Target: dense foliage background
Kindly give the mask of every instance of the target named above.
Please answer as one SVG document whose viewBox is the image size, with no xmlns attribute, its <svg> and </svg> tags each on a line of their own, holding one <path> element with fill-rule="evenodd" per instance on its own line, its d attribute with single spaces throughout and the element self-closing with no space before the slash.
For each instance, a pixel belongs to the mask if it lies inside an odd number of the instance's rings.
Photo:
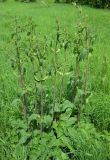
<svg viewBox="0 0 110 160">
<path fill-rule="evenodd" d="M 110 0 L 55 0 L 55 2 L 61 2 L 70 3 L 75 2 L 80 4 L 93 6 L 99 8 L 110 8 Z"/>
<path fill-rule="evenodd" d="M 78 4 L 87 5 L 89 5 L 93 7 L 100 8 L 110 8 L 110 0 L 41 0 L 43 1 L 39 0 L 16 0 L 14 1 L 27 2 L 41 2 L 46 3 L 51 2 L 60 3 L 64 2 L 62 3 L 74 3 L 74 2 Z M 4 2 L 8 0 L 0 0 L 0 2 Z"/>
</svg>

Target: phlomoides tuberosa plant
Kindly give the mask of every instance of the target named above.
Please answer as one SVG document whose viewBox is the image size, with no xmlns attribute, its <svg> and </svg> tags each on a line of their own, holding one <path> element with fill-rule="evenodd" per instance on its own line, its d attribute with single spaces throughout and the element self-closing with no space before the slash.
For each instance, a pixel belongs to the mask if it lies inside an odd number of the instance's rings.
<svg viewBox="0 0 110 160">
<path fill-rule="evenodd" d="M 45 72 L 46 74 L 45 67 L 45 61 L 46 57 L 45 53 L 46 49 L 45 36 L 43 39 L 39 39 L 39 36 L 36 35 L 36 26 L 33 22 L 31 18 L 30 18 L 28 26 L 29 26 L 28 29 L 29 29 L 27 33 L 27 37 L 29 45 L 30 45 L 29 49 L 29 53 L 28 58 L 29 56 L 30 61 L 32 64 L 32 75 L 34 82 L 34 86 L 35 90 L 34 94 L 36 95 L 35 97 L 35 101 L 34 105 L 36 112 L 36 113 L 40 114 L 41 118 L 41 131 L 43 130 L 43 126 L 42 122 L 44 111 L 43 112 L 44 108 L 43 100 L 45 95 L 43 94 L 45 94 L 44 87 L 43 83 L 46 79 L 47 78 Z"/>
<path fill-rule="evenodd" d="M 54 69 L 53 74 L 53 81 L 54 87 L 53 96 L 54 94 L 53 98 L 54 96 L 53 103 L 53 121 L 57 119 L 61 114 L 62 113 L 60 110 L 59 114 L 57 111 L 56 113 L 55 106 L 62 103 L 63 103 L 64 87 L 64 80 L 66 75 L 67 77 L 70 73 L 68 72 L 67 63 L 68 58 L 67 53 L 68 48 L 69 50 L 70 40 L 70 36 L 68 32 L 67 33 L 67 29 L 61 29 L 61 27 L 58 21 L 56 21 L 56 25 L 57 27 L 55 36 L 55 40 L 51 42 L 51 46 L 50 48 L 53 54 L 52 57 L 52 61 L 53 71 Z M 60 61 L 60 59 L 62 56 L 62 61 Z"/>
<path fill-rule="evenodd" d="M 58 72 L 61 77 L 60 88 L 60 94 L 59 103 L 63 102 L 62 101 L 63 95 L 63 85 L 65 77 L 66 75 L 67 77 L 70 73 L 68 71 L 68 66 L 67 66 L 69 62 L 68 61 L 68 55 L 67 57 L 69 47 L 70 45 L 70 37 L 69 32 L 68 34 L 66 27 L 62 33 L 63 37 L 62 35 L 62 41 L 59 43 L 61 43 L 61 47 L 62 47 L 64 53 L 62 54 L 65 54 L 61 56 L 64 56 L 64 64 L 62 66 L 62 70 Z"/>
<path fill-rule="evenodd" d="M 24 26 L 20 24 L 18 19 L 16 18 L 15 20 L 14 33 L 12 33 L 13 42 L 16 54 L 15 59 L 16 67 L 18 71 L 18 77 L 19 84 L 23 94 L 20 97 L 22 104 L 22 112 L 25 117 L 26 117 L 28 113 L 28 116 L 30 111 L 29 104 L 32 103 L 28 101 L 33 101 L 33 110 L 35 110 L 35 113 L 40 114 L 42 118 L 43 112 L 43 101 L 44 95 L 43 83 L 46 79 L 45 65 L 45 53 L 46 49 L 45 36 L 43 39 L 39 38 L 39 34 L 37 37 L 36 32 L 36 26 L 33 22 L 31 18 L 29 18 L 29 20 Z M 32 71 L 31 77 L 32 77 L 29 83 L 28 81 L 26 72 L 30 72 L 27 66 L 29 65 L 31 68 L 31 73 Z M 30 98 L 33 97 L 32 99 Z"/>
<path fill-rule="evenodd" d="M 74 37 L 65 29 L 63 30 L 60 26 L 58 20 L 57 23 L 56 32 L 53 38 L 46 36 L 42 36 L 42 34 L 37 33 L 37 29 L 36 26 L 31 18 L 24 23 L 22 25 L 19 21 L 17 18 L 15 20 L 14 33 L 12 33 L 13 48 L 12 46 L 14 61 L 14 69 L 17 73 L 17 77 L 21 91 L 20 98 L 22 105 L 22 109 L 21 113 L 26 119 L 26 125 L 27 129 L 23 128 L 25 133 L 25 141 L 23 138 L 22 144 L 27 145 L 31 143 L 36 136 L 39 140 L 39 143 L 42 147 L 42 137 L 48 134 L 53 136 L 57 144 L 57 140 L 63 141 L 63 145 L 59 144 L 58 148 L 60 149 L 60 152 L 66 153 L 70 157 L 74 158 L 74 151 L 71 146 L 65 143 L 65 138 L 70 139 L 65 136 L 67 133 L 68 127 L 73 127 L 77 124 L 79 126 L 82 111 L 87 99 L 90 94 L 88 91 L 88 82 L 89 64 L 90 56 L 93 51 L 93 41 L 94 37 L 90 32 L 85 21 L 77 26 L 77 31 Z M 75 58 L 71 60 L 71 64 L 69 61 L 70 55 Z M 22 139 L 22 132 L 20 128 L 19 130 Z M 33 134 L 37 132 L 37 133 L 34 138 Z M 68 78 L 70 83 L 67 85 Z M 63 140 L 61 135 L 61 134 L 63 134 Z"/>
<path fill-rule="evenodd" d="M 83 21 L 83 22 L 78 24 L 77 29 L 77 31 L 75 35 L 74 44 L 73 54 L 75 55 L 75 69 L 73 75 L 74 75 L 73 78 L 70 79 L 70 84 L 68 85 L 69 93 L 69 98 L 77 107 L 77 122 L 78 126 L 80 122 L 80 117 L 84 106 L 87 98 L 90 94 L 87 92 L 88 78 L 89 63 L 90 57 L 93 51 L 93 49 L 94 35 L 92 35 L 88 27 L 87 23 L 84 18 Z M 80 68 L 82 61 L 84 64 L 83 70 L 81 70 L 81 66 Z"/>
<path fill-rule="evenodd" d="M 22 108 L 22 113 L 23 117 L 25 117 L 26 119 L 27 115 L 27 96 L 25 92 L 26 83 L 25 79 L 26 69 L 24 65 L 25 58 L 22 55 L 21 42 L 22 36 L 21 38 L 21 33 L 23 33 L 23 29 L 18 22 L 17 18 L 15 18 L 15 23 L 14 30 L 12 34 L 12 39 L 14 44 L 15 60 L 16 65 L 12 65 L 16 68 L 17 68 L 18 76 L 18 80 L 20 87 L 20 88 L 22 91 L 20 95 L 21 102 Z"/>
<path fill-rule="evenodd" d="M 26 132 L 31 132 L 35 130 L 40 131 L 39 133 L 54 133 L 54 138 L 58 139 L 59 135 L 59 125 L 67 127 L 67 126 L 72 127 L 77 122 L 78 127 L 79 125 L 82 111 L 87 99 L 90 94 L 87 89 L 88 83 L 89 62 L 91 53 L 93 52 L 93 41 L 94 37 L 91 33 L 85 21 L 84 21 L 77 26 L 77 31 L 74 38 L 70 35 L 67 29 L 62 30 L 57 20 L 57 26 L 56 33 L 53 39 L 49 39 L 47 35 L 43 36 L 36 32 L 36 26 L 30 17 L 29 20 L 23 25 L 20 24 L 16 18 L 15 21 L 14 33 L 12 33 L 12 38 L 14 49 L 15 66 L 15 70 L 18 76 L 19 85 L 22 91 L 20 98 L 22 105 L 22 113 L 28 122 L 28 126 Z M 71 67 L 69 63 L 69 54 L 72 50 L 74 58 L 72 62 L 75 67 Z M 32 134 L 26 139 L 25 144 L 28 144 L 32 139 Z M 66 91 L 66 83 L 70 77 L 69 83 Z M 66 149 L 62 147 L 67 153 L 68 148 L 66 145 Z M 72 157 L 73 155 L 73 151 L 69 145 L 69 151 L 72 150 Z M 63 63 L 61 62 L 63 58 Z"/>
</svg>

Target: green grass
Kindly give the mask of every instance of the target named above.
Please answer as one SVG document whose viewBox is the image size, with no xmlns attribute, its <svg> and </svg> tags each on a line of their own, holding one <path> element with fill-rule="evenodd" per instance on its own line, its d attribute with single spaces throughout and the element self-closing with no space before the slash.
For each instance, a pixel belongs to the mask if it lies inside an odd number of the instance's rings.
<svg viewBox="0 0 110 160">
<path fill-rule="evenodd" d="M 12 17 L 17 16 L 15 15 L 22 17 L 32 17 L 35 21 L 38 26 L 38 29 L 43 32 L 46 33 L 52 33 L 55 27 L 55 20 L 59 20 L 60 21 L 62 25 L 66 25 L 68 27 L 72 29 L 74 29 L 75 26 L 77 22 L 78 14 L 77 10 L 71 5 L 60 4 L 54 4 L 48 6 L 44 6 L 41 2 L 40 4 L 34 3 L 21 3 L 9 2 L 7 3 L 1 3 L 0 6 L 0 21 L 1 19 L 0 26 L 0 41 L 6 35 L 4 34 L 8 35 L 8 32 L 6 32 L 6 28 L 9 28 L 10 22 L 12 21 Z M 98 53 L 101 54 L 106 51 L 108 53 L 110 49 L 109 42 L 110 34 L 110 14 L 109 10 L 100 10 L 87 7 L 83 7 L 84 13 L 88 15 L 89 23 L 91 24 L 91 28 L 95 31 L 98 36 L 98 42 L 97 40 L 98 46 Z M 100 48 L 100 52 L 99 50 Z"/>
</svg>

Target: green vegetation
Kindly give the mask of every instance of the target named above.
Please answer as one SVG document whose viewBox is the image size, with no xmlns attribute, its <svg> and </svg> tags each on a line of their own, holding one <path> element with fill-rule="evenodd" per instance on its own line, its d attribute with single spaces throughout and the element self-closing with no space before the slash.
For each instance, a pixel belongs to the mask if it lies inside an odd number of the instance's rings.
<svg viewBox="0 0 110 160">
<path fill-rule="evenodd" d="M 73 3 L 74 2 L 85 5 L 89 5 L 97 8 L 110 8 L 110 0 L 55 0 L 56 3 L 64 2 L 65 3 Z"/>
<path fill-rule="evenodd" d="M 110 0 L 74 0 L 77 2 L 82 4 L 86 4 L 99 8 L 110 8 Z"/>
<path fill-rule="evenodd" d="M 110 11 L 101 9 L 99 10 L 83 6 L 82 8 L 73 5 L 59 4 L 51 3 L 51 0 L 46 3 L 42 2 L 32 3 L 10 2 L 0 3 L 0 60 L 0 159 L 3 160 L 87 160 L 110 160 L 110 65 L 110 44 Z"/>
</svg>

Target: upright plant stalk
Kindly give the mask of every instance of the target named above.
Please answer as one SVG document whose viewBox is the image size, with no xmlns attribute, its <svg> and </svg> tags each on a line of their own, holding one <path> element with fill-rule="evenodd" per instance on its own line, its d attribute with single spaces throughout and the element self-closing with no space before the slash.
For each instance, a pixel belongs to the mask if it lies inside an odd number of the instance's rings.
<svg viewBox="0 0 110 160">
<path fill-rule="evenodd" d="M 73 87 L 73 92 L 72 99 L 71 99 L 74 104 L 75 97 L 77 96 L 77 88 L 79 87 L 80 77 L 80 49 L 82 45 L 82 37 L 81 37 L 83 33 L 82 34 L 83 30 L 82 26 L 79 25 L 78 28 L 78 33 L 77 31 L 76 36 L 74 42 L 74 51 L 73 49 L 75 56 L 75 71 L 73 70 L 74 71 L 73 75 L 75 76 Z"/>
<path fill-rule="evenodd" d="M 55 43 L 54 54 L 54 58 L 53 62 L 54 66 L 54 92 L 53 105 L 53 120 L 54 118 L 54 112 L 56 101 L 57 87 L 57 52 L 58 46 L 60 35 L 60 30 L 58 21 L 56 21 L 57 25 L 56 39 Z"/>
<path fill-rule="evenodd" d="M 35 83 L 37 83 L 34 77 L 37 70 L 36 67 L 36 63 L 37 59 L 35 55 L 37 44 L 38 43 L 35 35 L 36 34 L 35 29 L 35 25 L 32 20 L 32 18 L 30 18 L 29 21 L 29 23 L 27 27 L 29 27 L 29 31 L 28 29 L 27 34 L 29 45 L 29 55 L 30 61 L 32 65 L 32 72 L 33 82 L 36 95 L 35 93 L 35 100 L 36 98 L 34 105 L 35 111 L 37 114 L 37 108 L 38 110 L 37 105 L 37 84 Z"/>
<path fill-rule="evenodd" d="M 84 36 L 85 42 L 83 47 L 86 49 L 87 54 L 85 58 L 86 59 L 84 71 L 84 79 L 82 85 L 82 90 L 81 101 L 79 105 L 78 113 L 77 117 L 77 121 L 78 127 L 80 123 L 80 119 L 83 108 L 84 103 L 86 99 L 86 95 L 87 85 L 88 77 L 89 63 L 89 58 L 90 52 L 91 54 L 93 50 L 93 46 L 91 45 L 93 45 L 92 38 L 90 35 L 89 31 L 87 26 L 85 25 L 84 29 L 84 33 L 85 35 Z"/>
<path fill-rule="evenodd" d="M 23 89 L 25 88 L 25 68 L 23 68 L 22 63 L 21 55 L 19 46 L 18 42 L 19 44 L 18 40 L 19 42 L 19 37 L 17 37 L 21 35 L 19 35 L 18 26 L 19 28 L 18 23 L 16 18 L 15 21 L 16 25 L 15 23 L 16 27 L 15 25 L 16 29 L 15 27 L 15 38 L 14 45 L 15 43 L 16 55 L 17 65 L 19 80 L 18 79 L 19 83 L 19 84 L 22 90 Z M 26 119 L 27 115 L 27 102 L 26 93 L 25 93 L 21 96 L 22 108 L 22 113 Z"/>
<path fill-rule="evenodd" d="M 44 111 L 43 102 L 43 80 L 42 82 L 43 76 L 43 67 L 41 65 L 40 70 L 40 75 L 41 79 L 40 83 L 41 87 L 41 92 L 40 96 L 41 100 L 41 133 L 43 130 L 43 121 L 42 123 Z"/>
<path fill-rule="evenodd" d="M 43 53 L 40 53 L 40 58 L 42 58 L 37 60 L 39 60 L 40 71 L 40 75 L 41 81 L 40 80 L 41 88 L 41 133 L 43 130 L 43 121 L 42 123 L 44 112 L 44 104 L 43 106 L 44 98 L 43 100 L 45 92 L 43 88 L 44 83 L 47 78 L 48 77 L 43 77 L 45 76 L 44 73 L 45 75 L 44 70 L 44 58 L 45 60 L 44 56 L 45 58 L 47 44 L 46 43 L 46 37 L 44 37 L 45 41 L 42 42 L 44 42 L 44 46 L 42 51 L 41 52 Z M 40 61 L 42 60 L 43 62 Z"/>
<path fill-rule="evenodd" d="M 44 87 L 43 89 L 44 83 L 48 77 L 49 76 L 45 76 L 45 67 L 44 69 L 45 65 L 44 60 L 45 60 L 46 48 L 47 46 L 46 39 L 45 35 L 44 38 L 45 41 L 43 41 L 44 45 L 45 46 L 41 49 L 38 45 L 38 52 L 37 56 L 39 68 L 40 74 L 40 81 L 39 82 L 41 86 L 40 99 L 41 104 L 40 102 L 41 110 L 40 109 L 41 118 L 41 133 L 43 130 L 43 123 L 44 109 L 44 104 L 43 106 L 45 92 Z"/>
<path fill-rule="evenodd" d="M 44 113 L 43 102 L 44 93 L 43 86 L 44 85 L 43 82 L 45 81 L 44 74 L 44 59 L 45 49 L 45 45 L 43 48 L 40 43 L 41 43 L 40 39 L 34 34 L 36 34 L 35 30 L 35 26 L 32 21 L 32 19 L 30 19 L 28 35 L 29 47 L 30 49 L 29 56 L 32 66 L 32 73 L 34 82 L 35 96 L 35 103 L 34 108 L 35 106 L 36 113 L 40 114 L 41 118 L 40 129 L 42 133 L 43 129 L 43 123 L 42 121 Z M 37 87 L 37 85 L 38 87 L 40 83 L 40 92 Z M 37 76 L 36 73 L 39 73 Z M 38 97 L 39 95 L 40 93 L 40 97 Z M 40 101 L 38 104 L 39 99 Z"/>
<path fill-rule="evenodd" d="M 41 120 L 40 129 L 42 133 L 43 129 L 43 121 L 42 123 L 44 111 L 43 104 L 43 87 L 44 75 L 43 68 L 44 70 L 43 65 L 42 61 L 41 63 L 42 59 L 43 54 L 41 57 L 41 50 L 39 49 L 39 45 L 37 49 L 37 53 L 38 67 L 40 75 L 40 79 L 38 80 L 38 84 L 39 83 L 41 88 L 40 93 L 40 110 Z"/>
<path fill-rule="evenodd" d="M 61 103 L 63 92 L 63 86 L 64 76 L 66 71 L 67 57 L 67 50 L 69 42 L 68 37 L 67 31 L 65 34 L 66 34 L 64 37 L 63 48 L 64 46 L 64 62 L 63 71 L 61 76 L 60 87 L 60 94 L 59 103 Z"/>
<path fill-rule="evenodd" d="M 63 91 L 63 86 L 64 74 L 64 70 L 63 72 L 60 83 L 60 92 L 59 105 L 61 103 Z"/>
</svg>

